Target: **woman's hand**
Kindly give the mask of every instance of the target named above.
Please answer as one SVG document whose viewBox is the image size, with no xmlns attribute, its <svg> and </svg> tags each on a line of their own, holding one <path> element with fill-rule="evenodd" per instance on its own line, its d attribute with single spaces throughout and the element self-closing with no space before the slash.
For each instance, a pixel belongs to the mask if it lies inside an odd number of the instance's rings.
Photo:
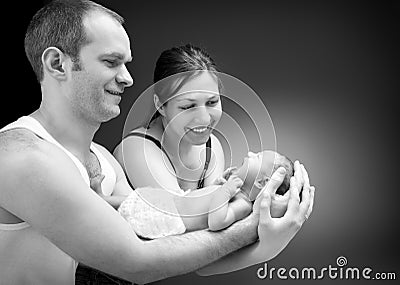
<svg viewBox="0 0 400 285">
<path fill-rule="evenodd" d="M 259 220 L 258 232 L 259 238 L 259 249 L 265 251 L 265 255 L 273 258 L 283 250 L 300 229 L 306 219 L 307 220 L 312 211 L 315 188 L 310 186 L 308 176 L 303 166 L 296 162 L 295 165 L 295 175 L 291 178 L 286 212 L 281 218 L 274 218 L 271 216 L 272 200 L 272 196 L 283 180 L 285 173 L 284 169 L 279 168 L 272 176 L 272 178 L 256 199 L 253 209 L 253 213 Z M 301 200 L 300 202 L 300 190 L 302 187 Z"/>
</svg>

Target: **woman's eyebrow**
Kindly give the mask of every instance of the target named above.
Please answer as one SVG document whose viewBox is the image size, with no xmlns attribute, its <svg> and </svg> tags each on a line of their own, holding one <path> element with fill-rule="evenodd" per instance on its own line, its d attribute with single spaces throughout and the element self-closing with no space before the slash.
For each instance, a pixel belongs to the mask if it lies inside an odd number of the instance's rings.
<svg viewBox="0 0 400 285">
<path fill-rule="evenodd" d="M 197 100 L 196 99 L 188 98 L 177 98 L 177 102 L 186 101 L 196 102 Z"/>
<path fill-rule="evenodd" d="M 199 99 L 187 98 L 177 98 L 176 101 L 179 102 L 184 101 L 197 102 L 198 100 Z M 213 96 L 205 99 L 208 101 L 209 100 L 216 99 L 219 97 L 216 95 Z"/>
</svg>

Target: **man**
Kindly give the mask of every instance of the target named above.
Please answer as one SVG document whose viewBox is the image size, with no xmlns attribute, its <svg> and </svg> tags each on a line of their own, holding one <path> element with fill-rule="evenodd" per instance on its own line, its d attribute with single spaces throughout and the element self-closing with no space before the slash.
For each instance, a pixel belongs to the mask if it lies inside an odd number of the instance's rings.
<svg viewBox="0 0 400 285">
<path fill-rule="evenodd" d="M 120 166 L 106 149 L 91 142 L 102 121 L 106 122 L 120 114 L 119 103 L 124 89 L 134 84 L 125 64 L 131 60 L 130 42 L 119 15 L 91 1 L 57 1 L 48 4 L 33 17 L 26 34 L 25 49 L 29 60 L 41 85 L 42 101 L 38 110 L 3 128 L 0 132 L 0 278 L 1 284 L 73 284 L 77 261 L 133 282 L 144 283 L 196 270 L 259 239 L 256 244 L 267 250 L 263 258 L 268 259 L 279 253 L 295 235 L 312 209 L 313 193 L 303 168 L 297 162 L 296 169 L 297 177 L 293 179 L 292 195 L 287 205 L 288 209 L 284 217 L 273 222 L 269 215 L 270 193 L 276 190 L 284 177 L 282 173 L 275 172 L 276 183 L 270 183 L 263 196 L 258 199 L 253 213 L 245 219 L 220 232 L 201 231 L 152 241 L 142 241 L 134 233 L 127 223 L 110 204 L 116 207 L 131 190 Z M 108 199 L 108 203 L 89 187 L 105 175 L 102 192 Z M 303 191 L 301 204 L 297 194 L 302 186 Z"/>
</svg>

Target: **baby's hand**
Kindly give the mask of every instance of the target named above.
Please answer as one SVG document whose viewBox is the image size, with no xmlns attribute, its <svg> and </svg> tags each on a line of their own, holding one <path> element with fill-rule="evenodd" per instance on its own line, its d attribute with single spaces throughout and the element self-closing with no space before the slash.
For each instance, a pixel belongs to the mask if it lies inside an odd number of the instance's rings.
<svg viewBox="0 0 400 285">
<path fill-rule="evenodd" d="M 230 195 L 231 198 L 235 196 L 240 190 L 241 186 L 243 185 L 243 181 L 237 176 L 233 175 L 231 175 L 226 183 L 221 186 L 222 187 L 224 187 L 229 191 Z"/>
<path fill-rule="evenodd" d="M 216 179 L 215 180 L 213 184 L 216 185 L 222 185 L 226 183 L 227 181 L 231 176 L 234 171 L 237 170 L 237 167 L 229 167 L 224 171 L 222 176 Z"/>
<path fill-rule="evenodd" d="M 225 178 L 221 176 L 221 177 L 216 178 L 213 183 L 213 185 L 222 185 L 226 183 L 227 182 Z"/>
</svg>

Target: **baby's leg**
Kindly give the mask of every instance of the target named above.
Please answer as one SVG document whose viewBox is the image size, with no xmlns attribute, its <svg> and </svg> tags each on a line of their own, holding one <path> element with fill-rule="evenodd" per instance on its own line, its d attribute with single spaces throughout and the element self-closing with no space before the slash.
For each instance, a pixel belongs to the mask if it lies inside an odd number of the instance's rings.
<svg viewBox="0 0 400 285">
<path fill-rule="evenodd" d="M 229 210 L 227 211 L 231 211 L 233 212 L 235 216 L 234 221 L 240 220 L 244 218 L 250 214 L 252 210 L 253 206 L 253 204 L 245 194 L 241 191 L 233 198 L 233 200 L 228 204 Z"/>
<path fill-rule="evenodd" d="M 208 216 L 208 225 L 210 230 L 216 231 L 225 228 L 231 224 L 235 221 L 235 214 L 233 210 L 229 205 L 232 204 L 228 202 L 238 193 L 243 183 L 241 179 L 235 176 L 231 176 L 227 182 L 223 185 L 215 192 L 210 204 Z"/>
</svg>

